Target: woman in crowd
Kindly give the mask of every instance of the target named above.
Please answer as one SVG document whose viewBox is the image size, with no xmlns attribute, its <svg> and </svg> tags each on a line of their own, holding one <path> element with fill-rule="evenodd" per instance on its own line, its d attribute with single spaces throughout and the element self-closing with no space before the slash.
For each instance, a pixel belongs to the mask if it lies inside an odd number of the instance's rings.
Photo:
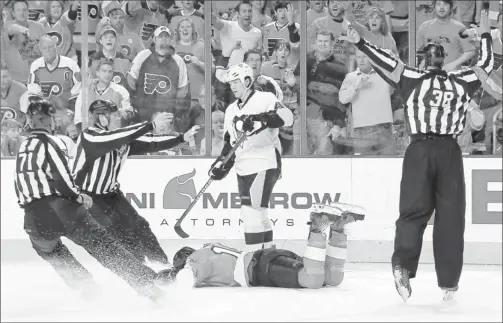
<svg viewBox="0 0 503 323">
<path fill-rule="evenodd" d="M 224 121 L 225 113 L 219 110 L 212 111 L 212 131 L 211 129 L 212 137 L 212 148 L 211 152 L 212 156 L 216 156 L 220 155 L 224 145 Z M 200 154 L 203 155 L 206 153 L 205 144 L 205 138 L 203 138 L 201 142 Z"/>
<path fill-rule="evenodd" d="M 57 54 L 69 57 L 76 61 L 77 61 L 77 56 L 74 48 L 73 47 L 73 35 L 76 25 L 77 11 L 80 6 L 79 1 L 74 1 L 67 12 L 65 12 L 65 3 L 61 0 L 46 1 L 45 15 L 38 21 L 44 26 L 44 30 L 46 34 L 56 39 L 57 50 Z"/>
</svg>

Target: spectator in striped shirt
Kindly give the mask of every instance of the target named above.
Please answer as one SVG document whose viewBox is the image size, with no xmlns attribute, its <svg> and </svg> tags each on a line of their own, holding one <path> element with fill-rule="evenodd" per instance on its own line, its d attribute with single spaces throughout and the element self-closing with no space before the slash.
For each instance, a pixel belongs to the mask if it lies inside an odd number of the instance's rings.
<svg viewBox="0 0 503 323">
<path fill-rule="evenodd" d="M 405 114 L 412 142 L 407 148 L 404 158 L 400 197 L 400 216 L 396 223 L 395 251 L 392 258 L 393 273 L 397 290 L 405 302 L 411 295 L 410 278 L 415 278 L 422 245 L 422 237 L 428 221 L 435 209 L 435 219 L 433 237 L 433 243 L 438 285 L 444 292 L 444 300 L 453 299 L 461 275 L 463 260 L 464 226 L 466 202 L 462 154 L 456 138 L 462 133 L 468 113 L 476 114 L 481 112 L 474 110 L 469 112 L 467 104 L 481 85 L 481 76 L 490 74 L 493 69 L 494 59 L 488 14 L 483 12 L 477 33 L 481 35 L 479 60 L 476 66 L 468 69 L 448 72 L 442 69 L 446 55 L 442 46 L 437 44 L 431 44 L 425 47 L 425 65 L 428 70 L 420 70 L 407 66 L 383 50 L 372 45 L 360 36 L 354 28 L 348 27 L 348 36 L 341 37 L 353 43 L 368 56 L 376 70 L 394 87 L 399 90 L 406 105 Z M 468 37 L 469 32 L 464 31 L 461 37 Z"/>
<path fill-rule="evenodd" d="M 159 135 L 147 134 L 160 125 L 170 122 L 172 115 L 165 113 L 160 113 L 155 116 L 152 122 L 145 122 L 120 128 L 117 116 L 117 107 L 112 101 L 97 100 L 92 103 L 89 109 L 90 119 L 92 126 L 82 132 L 77 141 L 77 151 L 72 170 L 76 185 L 83 191 L 93 197 L 94 205 L 90 212 L 94 218 L 139 259 L 144 262 L 146 256 L 152 262 L 168 264 L 168 259 L 146 220 L 138 214 L 119 188 L 118 177 L 122 167 L 129 155 L 138 155 L 172 148 L 190 140 L 198 130 L 197 125 L 184 134 L 168 135 Z"/>
<path fill-rule="evenodd" d="M 31 127 L 31 134 L 26 141 L 21 144 L 16 160 L 16 174 L 14 183 L 19 205 L 25 210 L 24 228 L 30 239 L 32 246 L 40 257 L 49 263 L 68 286 L 88 295 L 97 291 L 92 275 L 79 263 L 61 241 L 62 236 L 66 237 L 83 248 L 104 266 L 122 278 L 141 294 L 155 300 L 162 298 L 162 291 L 155 286 L 156 272 L 145 266 L 115 241 L 96 221 L 89 216 L 87 211 L 93 204 L 92 198 L 79 190 L 71 176 L 68 164 L 66 147 L 63 141 L 53 135 L 55 107 L 40 96 L 30 96 L 27 115 Z"/>
</svg>

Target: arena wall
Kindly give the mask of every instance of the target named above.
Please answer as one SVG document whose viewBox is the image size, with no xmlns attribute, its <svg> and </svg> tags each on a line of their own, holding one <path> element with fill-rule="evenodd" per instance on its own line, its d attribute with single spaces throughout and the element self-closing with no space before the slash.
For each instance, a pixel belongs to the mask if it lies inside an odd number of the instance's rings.
<svg viewBox="0 0 503 323">
<path fill-rule="evenodd" d="M 393 251 L 394 223 L 398 215 L 399 192 L 402 158 L 284 158 L 282 178 L 278 182 L 271 200 L 270 217 L 274 224 L 277 246 L 301 253 L 305 245 L 310 207 L 312 203 L 334 200 L 359 205 L 368 210 L 365 222 L 349 225 L 349 262 L 388 262 Z M 237 183 L 233 172 L 222 182 L 214 182 L 185 220 L 183 227 L 190 236 L 187 240 L 180 238 L 172 227 L 208 178 L 207 173 L 211 160 L 206 158 L 138 159 L 128 159 L 119 179 L 122 190 L 147 220 L 167 251 L 185 245 L 197 246 L 210 241 L 219 241 L 237 247 L 241 246 L 242 228 L 239 219 L 239 201 L 237 195 Z M 500 158 L 464 158 L 467 203 L 466 206 L 465 263 L 474 264 L 502 264 L 502 166 Z M 23 210 L 19 208 L 13 187 L 14 159 L 1 159 L 1 261 L 24 261 L 37 259 L 23 230 Z M 425 233 L 421 263 L 433 262 L 432 228 L 430 224 Z M 82 248 L 70 247 L 76 254 L 85 253 Z"/>
</svg>

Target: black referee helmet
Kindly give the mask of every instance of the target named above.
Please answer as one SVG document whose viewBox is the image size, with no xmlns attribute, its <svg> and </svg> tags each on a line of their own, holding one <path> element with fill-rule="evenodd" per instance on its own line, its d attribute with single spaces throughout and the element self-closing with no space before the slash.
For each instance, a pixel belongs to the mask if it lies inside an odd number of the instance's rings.
<svg viewBox="0 0 503 323">
<path fill-rule="evenodd" d="M 421 50 L 417 53 L 424 58 L 425 62 L 424 67 L 433 67 L 442 68 L 444 64 L 445 52 L 443 46 L 438 44 L 433 43 L 429 43 Z"/>
<path fill-rule="evenodd" d="M 93 114 L 108 113 L 119 111 L 117 105 L 113 102 L 109 100 L 104 100 L 100 99 L 98 100 L 97 100 L 92 103 L 91 104 L 89 108 L 89 113 Z"/>
<path fill-rule="evenodd" d="M 27 114 L 30 116 L 43 115 L 48 116 L 52 116 L 56 113 L 56 109 L 52 103 L 51 103 L 42 96 L 38 95 L 32 95 L 28 96 L 28 102 Z"/>
</svg>

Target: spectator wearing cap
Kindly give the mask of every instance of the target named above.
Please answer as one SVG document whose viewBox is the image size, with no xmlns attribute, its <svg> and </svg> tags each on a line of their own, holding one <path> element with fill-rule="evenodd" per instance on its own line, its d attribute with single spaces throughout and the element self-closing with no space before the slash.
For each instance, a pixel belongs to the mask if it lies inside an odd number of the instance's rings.
<svg viewBox="0 0 503 323">
<path fill-rule="evenodd" d="M 26 118 L 25 113 L 21 111 L 20 106 L 20 100 L 23 94 L 27 91 L 27 87 L 23 84 L 17 81 L 12 80 L 10 71 L 8 67 L 5 63 L 2 63 L 0 67 L 0 94 L 1 112 L 2 120 L 9 119 L 14 119 L 18 121 L 23 127 L 26 122 Z"/>
<path fill-rule="evenodd" d="M 128 60 L 132 61 L 137 54 L 145 48 L 140 36 L 139 35 L 129 31 L 125 32 L 125 23 L 126 15 L 121 4 L 117 1 L 103 1 L 102 6 L 102 10 L 105 16 L 98 25 L 96 31 L 96 35 L 100 35 L 101 29 L 108 25 L 112 26 L 115 30 L 117 39 L 117 48 Z"/>
<path fill-rule="evenodd" d="M 193 28 L 195 32 L 195 37 L 198 39 L 204 39 L 205 32 L 204 19 L 204 14 L 203 14 L 195 8 L 196 2 L 195 0 L 190 0 L 186 1 L 181 1 L 181 9 L 174 14 L 170 21 L 169 28 L 178 32 L 178 27 L 181 21 L 185 19 L 189 19 L 193 24 Z"/>
<path fill-rule="evenodd" d="M 97 51 L 89 57 L 89 64 L 91 76 L 92 78 L 96 78 L 96 72 L 97 62 L 103 58 L 105 58 L 113 61 L 113 82 L 127 88 L 126 76 L 131 66 L 131 62 L 119 51 L 117 49 L 117 34 L 114 28 L 110 25 L 106 25 L 100 30 L 99 39 L 99 46 Z"/>
<path fill-rule="evenodd" d="M 15 119 L 4 119 L 1 123 L 1 140 L 0 144 L 1 146 L 1 156 L 16 156 L 18 150 L 25 137 L 21 136 L 21 133 L 23 129 L 22 125 Z"/>
<path fill-rule="evenodd" d="M 170 31 L 167 27 L 163 26 L 157 29 L 154 33 L 154 42 L 151 47 L 140 52 L 134 60 L 131 68 L 127 77 L 129 85 L 134 92 L 133 100 L 133 104 L 138 112 L 141 121 L 147 121 L 151 120 L 153 113 L 158 111 L 173 113 L 175 117 L 174 131 L 183 132 L 187 130 L 180 127 L 177 117 L 189 108 L 191 103 L 190 96 L 190 88 L 187 67 L 183 58 L 176 54 L 172 42 L 172 35 Z"/>
<path fill-rule="evenodd" d="M 92 80 L 88 88 L 82 90 L 78 95 L 75 106 L 75 115 L 74 122 L 78 129 L 82 130 L 82 113 L 83 109 L 89 109 L 89 106 L 84 107 L 82 99 L 82 91 L 86 90 L 89 104 L 98 100 L 112 101 L 117 106 L 122 122 L 123 126 L 126 126 L 132 118 L 134 113 L 130 101 L 130 94 L 124 87 L 114 82 L 113 81 L 114 73 L 113 69 L 114 61 L 104 57 L 103 57 L 95 62 L 96 72 L 96 79 Z"/>
</svg>

